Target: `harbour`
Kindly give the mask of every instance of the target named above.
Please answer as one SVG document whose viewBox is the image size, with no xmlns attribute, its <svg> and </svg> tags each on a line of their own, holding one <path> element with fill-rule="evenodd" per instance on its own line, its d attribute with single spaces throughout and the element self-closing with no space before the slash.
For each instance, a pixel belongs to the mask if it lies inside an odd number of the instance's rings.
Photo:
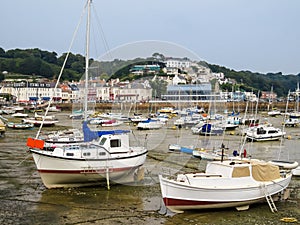
<svg viewBox="0 0 300 225">
<path fill-rule="evenodd" d="M 261 75 L 247 71 L 237 73 L 217 65 L 210 65 L 205 62 L 192 60 L 194 54 L 179 58 L 158 53 L 164 50 L 150 47 L 148 40 L 142 44 L 152 51 L 152 57 L 140 62 L 138 58 L 126 66 L 119 60 L 108 62 L 118 70 L 113 72 L 108 64 L 91 58 L 91 14 L 94 10 L 91 0 L 87 1 L 82 13 L 86 14 L 85 51 L 84 57 L 71 54 L 72 45 L 62 60 L 55 52 L 49 53 L 36 49 L 30 50 L 26 57 L 40 59 L 29 61 L 31 67 L 26 69 L 26 61 L 17 57 L 26 50 L 6 51 L 0 47 L 1 56 L 7 65 L 2 72 L 1 102 L 5 104 L 1 109 L 1 143 L 0 222 L 6 224 L 166 224 L 279 224 L 291 222 L 298 223 L 299 218 L 300 180 L 299 168 L 300 157 L 298 149 L 299 137 L 299 83 L 296 76 L 286 76 L 282 79 L 282 73 Z M 24 104 L 29 108 L 10 107 L 9 103 Z M 80 29 L 76 29 L 71 45 Z M 297 88 L 291 93 L 290 88 L 294 89 L 297 82 Z M 97 69 L 107 67 L 102 71 Z"/>
<path fill-rule="evenodd" d="M 180 152 L 171 152 L 167 149 L 170 143 L 179 143 L 183 146 L 192 146 L 200 147 L 206 144 L 217 146 L 223 143 L 231 149 L 239 149 L 241 137 L 238 130 L 234 133 L 226 132 L 223 139 L 218 136 L 208 137 L 196 135 L 192 135 L 190 129 L 173 129 L 173 121 L 169 121 L 164 127 L 158 130 L 146 130 L 138 131 L 136 127 L 130 124 L 122 125 L 124 129 L 130 129 L 133 136 L 132 140 L 140 144 L 145 144 L 148 150 L 147 160 L 144 165 L 145 177 L 143 181 L 130 185 L 114 184 L 108 191 L 105 183 L 97 187 L 83 188 L 48 189 L 44 186 L 36 169 L 33 160 L 26 147 L 26 138 L 35 135 L 37 128 L 24 131 L 8 129 L 4 138 L 0 138 L 1 146 L 1 204 L 1 223 L 6 224 L 119 224 L 230 224 L 282 224 L 281 218 L 299 218 L 300 181 L 299 177 L 293 177 L 288 189 L 290 190 L 290 199 L 275 202 L 278 213 L 272 213 L 267 203 L 251 205 L 248 211 L 237 212 L 234 208 L 192 211 L 181 214 L 174 214 L 166 209 L 162 200 L 158 179 L 158 174 L 163 172 L 167 173 L 172 170 L 183 172 L 203 171 L 207 161 L 195 158 L 188 154 Z M 287 136 L 281 141 L 275 141 L 259 143 L 254 142 L 246 146 L 248 152 L 252 157 L 268 161 L 277 158 L 280 154 L 280 159 L 300 161 L 300 154 L 297 147 L 299 140 L 299 127 L 286 127 Z M 54 127 L 45 127 L 42 132 L 48 132 L 55 129 L 76 128 L 80 128 L 81 120 L 72 120 L 68 118 L 69 112 L 62 111 L 54 114 L 59 121 Z M 267 117 L 270 122 L 277 126 L 282 126 L 282 116 L 276 117 Z"/>
</svg>

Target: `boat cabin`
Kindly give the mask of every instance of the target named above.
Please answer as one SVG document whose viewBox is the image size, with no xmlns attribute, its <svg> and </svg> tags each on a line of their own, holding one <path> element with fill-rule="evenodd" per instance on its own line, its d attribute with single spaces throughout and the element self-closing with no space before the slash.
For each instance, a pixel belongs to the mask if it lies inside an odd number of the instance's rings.
<svg viewBox="0 0 300 225">
<path fill-rule="evenodd" d="M 119 153 L 128 152 L 129 145 L 129 141 L 128 134 L 124 133 L 123 134 L 113 135 L 112 134 L 104 135 L 101 136 L 98 142 L 98 144 L 106 149 L 111 153 Z"/>
<path fill-rule="evenodd" d="M 251 177 L 257 181 L 270 181 L 275 179 L 280 178 L 280 174 L 279 167 L 268 163 L 256 161 L 226 161 L 222 162 L 212 162 L 207 165 L 206 170 L 206 174 L 217 174 L 222 176 L 223 177 L 230 178 Z"/>
</svg>

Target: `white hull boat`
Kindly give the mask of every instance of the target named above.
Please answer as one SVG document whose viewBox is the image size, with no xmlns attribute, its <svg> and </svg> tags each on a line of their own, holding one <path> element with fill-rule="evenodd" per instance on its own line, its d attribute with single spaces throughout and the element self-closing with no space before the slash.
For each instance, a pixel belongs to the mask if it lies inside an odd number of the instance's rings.
<svg viewBox="0 0 300 225">
<path fill-rule="evenodd" d="M 49 115 L 50 116 L 46 115 L 48 116 L 38 115 L 36 112 L 34 117 L 39 120 L 44 120 L 42 119 L 49 120 L 55 120 L 55 116 Z"/>
<path fill-rule="evenodd" d="M 147 117 L 144 117 L 140 115 L 134 115 L 134 116 L 129 118 L 129 120 L 133 123 L 137 123 L 145 121 L 149 120 L 148 119 Z"/>
<path fill-rule="evenodd" d="M 103 135 L 96 141 L 91 142 L 77 143 L 50 148 L 44 148 L 44 140 L 28 139 L 27 145 L 32 154 L 39 173 L 44 184 L 48 188 L 59 188 L 78 187 L 100 185 L 104 183 L 110 181 L 114 183 L 131 183 L 139 180 L 143 165 L 146 159 L 147 151 L 144 147 L 129 147 L 129 133 L 124 131 L 124 133 L 108 134 Z"/>
<path fill-rule="evenodd" d="M 56 120 L 45 120 L 43 121 L 43 119 L 37 118 L 25 118 L 21 120 L 23 121 L 21 122 L 25 123 L 29 123 L 34 125 L 35 126 L 39 126 L 43 123 L 43 126 L 53 126 L 60 121 Z"/>
<path fill-rule="evenodd" d="M 8 124 L 7 122 L 7 126 L 8 128 L 17 129 L 29 129 L 34 127 L 34 124 L 28 123 L 17 123 L 9 122 Z"/>
<path fill-rule="evenodd" d="M 169 144 L 168 148 L 170 152 L 171 151 L 180 152 L 181 150 L 181 146 L 178 144 Z"/>
<path fill-rule="evenodd" d="M 276 165 L 281 169 L 287 169 L 289 170 L 294 169 L 298 167 L 298 162 L 294 161 L 286 161 L 276 160 L 272 160 L 268 162 L 275 165 Z"/>
<path fill-rule="evenodd" d="M 280 129 L 267 124 L 268 125 L 260 125 L 255 127 L 251 127 L 246 130 L 246 139 L 249 141 L 269 141 L 278 140 L 282 138 L 286 133 L 284 132 Z"/>
<path fill-rule="evenodd" d="M 19 113 L 15 113 L 10 116 L 18 118 L 23 118 L 28 117 L 28 114 L 24 113 L 23 113 L 17 112 Z"/>
<path fill-rule="evenodd" d="M 53 106 L 49 107 L 48 111 L 51 112 L 61 112 L 61 108 L 60 108 L 56 106 Z"/>
<path fill-rule="evenodd" d="M 167 208 L 174 212 L 180 213 L 187 210 L 204 209 L 235 207 L 239 210 L 247 210 L 250 204 L 258 202 L 262 202 L 266 200 L 271 201 L 272 196 L 279 194 L 288 187 L 292 177 L 292 173 L 281 174 L 278 166 L 259 161 L 226 161 L 220 162 L 218 161 L 208 162 L 205 173 L 194 173 L 180 174 L 174 179 L 159 174 L 160 186 L 163 200 Z M 271 210 L 275 210 L 273 207 Z"/>
<path fill-rule="evenodd" d="M 294 176 L 300 176 L 300 166 L 298 166 L 298 167 L 292 170 L 293 177 Z"/>
<path fill-rule="evenodd" d="M 89 23 L 92 0 L 87 0 L 86 9 L 87 7 L 86 48 L 85 78 L 84 93 L 84 109 L 82 113 L 84 120 L 82 131 L 84 142 L 77 143 L 74 139 L 73 143 L 58 144 L 54 139 L 52 143 L 45 145 L 45 141 L 39 138 L 41 128 L 35 138 L 28 138 L 27 145 L 32 155 L 38 171 L 44 184 L 48 188 L 60 188 L 79 187 L 99 185 L 106 183 L 109 189 L 109 182 L 118 183 L 130 183 L 143 179 L 143 169 L 142 167 L 145 162 L 148 150 L 144 147 L 140 146 L 130 146 L 129 135 L 129 131 L 120 130 L 110 131 L 91 131 L 87 125 L 88 109 L 88 82 L 89 78 L 88 74 L 89 60 L 88 49 L 90 24 Z M 59 137 L 56 141 L 61 141 L 69 136 L 64 137 Z"/>
<path fill-rule="evenodd" d="M 279 110 L 273 110 L 268 112 L 268 116 L 274 117 L 282 114 L 281 113 Z"/>
<path fill-rule="evenodd" d="M 118 126 L 123 124 L 123 121 L 114 120 L 113 118 L 113 120 L 109 120 L 100 124 L 102 125 L 100 126 L 105 127 L 109 127 Z"/>
<path fill-rule="evenodd" d="M 143 121 L 138 123 L 137 128 L 137 129 L 142 130 L 148 130 L 155 129 L 159 129 L 163 127 L 165 123 L 161 122 L 162 121 L 149 119 L 147 121 Z"/>
<path fill-rule="evenodd" d="M 290 118 L 286 120 L 285 119 L 284 125 L 287 127 L 294 127 L 299 125 L 300 123 L 299 119 L 297 118 Z"/>
</svg>

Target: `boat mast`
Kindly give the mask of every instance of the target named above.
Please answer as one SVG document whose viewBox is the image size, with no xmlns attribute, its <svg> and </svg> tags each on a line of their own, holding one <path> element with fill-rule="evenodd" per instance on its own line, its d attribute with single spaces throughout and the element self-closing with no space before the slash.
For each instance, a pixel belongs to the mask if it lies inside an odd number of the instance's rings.
<svg viewBox="0 0 300 225">
<path fill-rule="evenodd" d="M 88 82 L 89 64 L 89 50 L 90 32 L 90 8 L 92 0 L 88 0 L 87 5 L 88 10 L 87 11 L 87 18 L 86 35 L 86 47 L 85 64 L 85 79 L 84 96 L 84 121 L 87 121 L 88 102 Z"/>
</svg>

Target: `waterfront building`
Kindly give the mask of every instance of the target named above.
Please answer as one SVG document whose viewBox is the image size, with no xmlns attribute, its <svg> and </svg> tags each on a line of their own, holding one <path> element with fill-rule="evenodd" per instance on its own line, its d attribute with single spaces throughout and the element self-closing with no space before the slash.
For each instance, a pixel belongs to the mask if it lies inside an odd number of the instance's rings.
<svg viewBox="0 0 300 225">
<path fill-rule="evenodd" d="M 210 101 L 214 99 L 216 100 L 220 100 L 220 96 L 221 95 L 217 94 L 216 95 L 212 93 L 212 85 L 209 83 L 204 83 L 200 84 L 196 84 L 176 85 L 169 85 L 167 86 L 167 90 L 165 95 L 162 95 L 162 99 L 166 100 L 167 101 L 189 101 L 193 102 L 204 101 Z"/>
<path fill-rule="evenodd" d="M 40 102 L 45 101 L 49 101 L 51 97 L 55 98 L 56 99 L 61 99 L 62 97 L 62 92 L 60 87 L 59 87 L 55 89 L 55 83 L 53 82 L 40 80 L 35 82 L 27 80 L 21 80 L 19 81 L 6 81 L 2 83 L 1 93 L 6 93 L 15 96 L 17 102 L 40 101 Z"/>
</svg>

